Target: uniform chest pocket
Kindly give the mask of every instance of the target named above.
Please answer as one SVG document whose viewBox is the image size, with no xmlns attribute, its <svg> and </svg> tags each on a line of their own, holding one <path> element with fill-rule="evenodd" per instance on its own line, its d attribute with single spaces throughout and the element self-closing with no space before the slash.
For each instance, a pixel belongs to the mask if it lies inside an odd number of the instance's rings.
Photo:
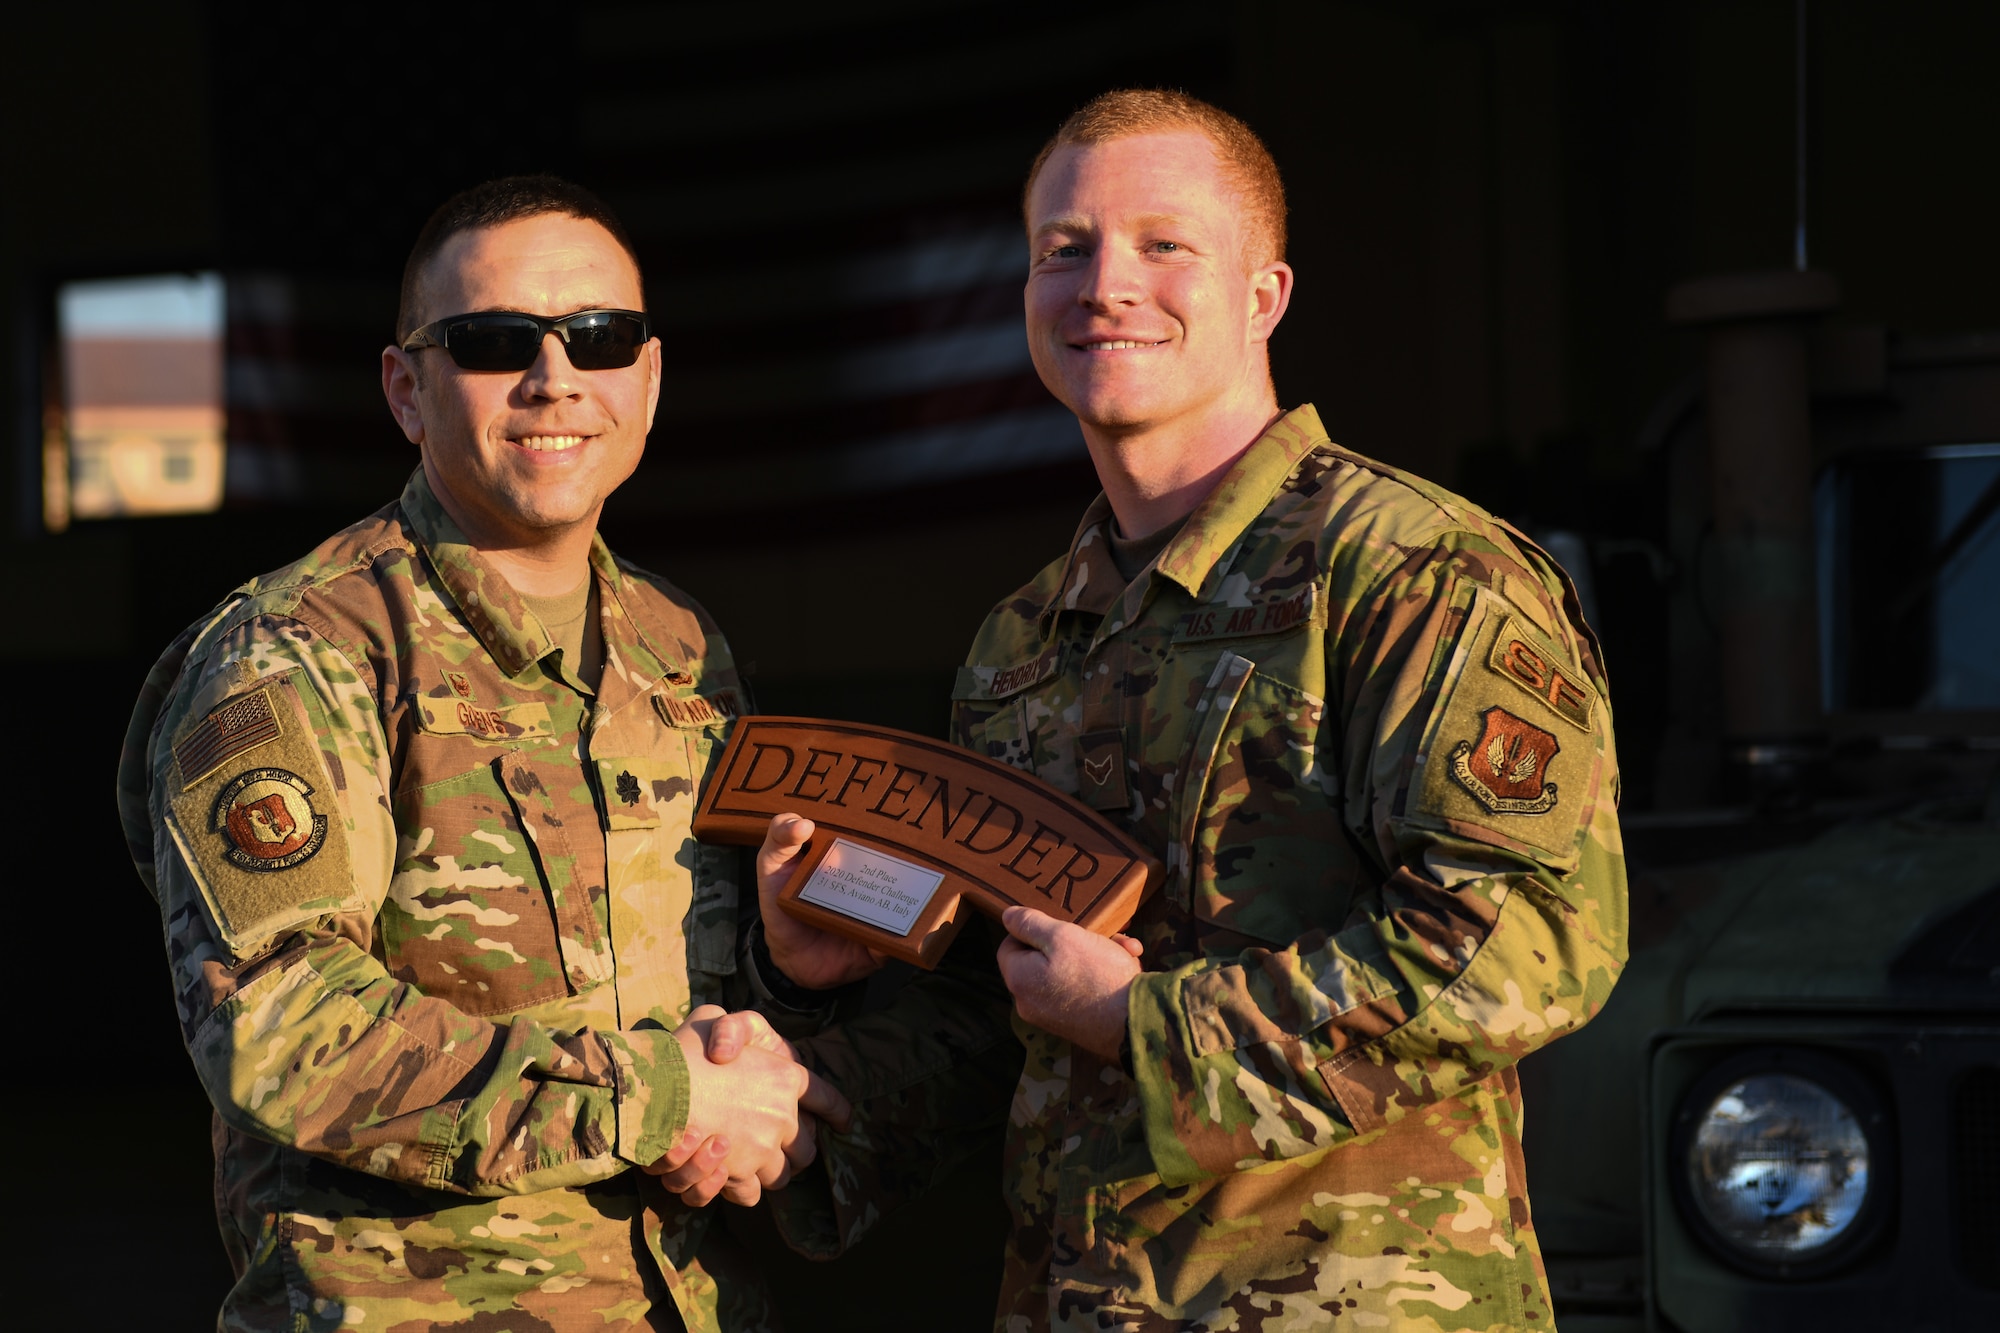
<svg viewBox="0 0 2000 1333">
<path fill-rule="evenodd" d="M 1332 931 L 1341 926 L 1363 872 L 1342 828 L 1337 788 L 1318 751 L 1324 703 L 1315 696 L 1264 673 L 1248 658 L 1227 652 L 1218 660 L 1199 704 L 1173 808 L 1175 842 L 1169 858 L 1173 892 L 1201 922 L 1252 942 L 1281 948 L 1314 931 Z M 1240 942 L 1218 939 L 1216 947 L 1233 952 Z"/>
<path fill-rule="evenodd" d="M 505 1013 L 566 994 L 570 988 L 562 961 L 556 907 L 534 839 L 526 832 L 520 800 L 507 789 L 508 772 L 515 757 L 509 747 L 485 746 L 485 762 L 443 779 L 404 787 L 396 796 L 397 860 L 387 899 L 379 913 L 377 945 L 391 974 L 474 1015 Z"/>
<path fill-rule="evenodd" d="M 1076 660 L 1076 646 L 1058 643 L 1017 664 L 1000 667 L 978 666 L 960 668 L 953 692 L 953 732 L 979 753 L 1033 774 L 1067 792 L 1076 790 L 1074 744 L 1080 715 L 1074 685 L 1057 672 L 1063 662 Z"/>
<path fill-rule="evenodd" d="M 692 836 L 691 823 L 701 784 L 726 743 L 729 719 L 717 717 L 711 723 L 655 729 L 643 754 L 599 757 L 595 760 L 605 797 L 607 866 L 614 889 L 614 919 L 625 907 L 653 921 L 631 920 L 619 928 L 621 972 L 627 971 L 627 960 L 652 959 L 654 967 L 671 972 L 726 974 L 734 972 L 739 855 L 734 848 L 704 848 Z"/>
</svg>

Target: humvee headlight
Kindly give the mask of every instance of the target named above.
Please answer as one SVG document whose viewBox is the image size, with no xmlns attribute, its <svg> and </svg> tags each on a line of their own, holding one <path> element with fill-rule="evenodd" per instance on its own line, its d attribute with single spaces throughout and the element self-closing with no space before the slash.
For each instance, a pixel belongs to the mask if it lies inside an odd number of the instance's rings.
<svg viewBox="0 0 2000 1333">
<path fill-rule="evenodd" d="M 1686 1110 L 1694 1122 L 1684 1141 L 1686 1198 L 1712 1238 L 1741 1258 L 1785 1271 L 1840 1250 L 1870 1201 L 1872 1149 L 1858 1109 L 1817 1080 L 1792 1072 L 1766 1072 L 1734 1078 L 1720 1087 L 1697 1088 Z"/>
</svg>

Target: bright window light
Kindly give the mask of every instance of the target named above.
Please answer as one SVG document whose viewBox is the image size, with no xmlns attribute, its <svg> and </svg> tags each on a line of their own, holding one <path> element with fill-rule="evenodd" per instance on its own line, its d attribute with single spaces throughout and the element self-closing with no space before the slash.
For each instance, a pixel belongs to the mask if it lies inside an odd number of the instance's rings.
<svg viewBox="0 0 2000 1333">
<path fill-rule="evenodd" d="M 72 519 L 209 511 L 220 507 L 224 486 L 224 284 L 220 274 L 200 272 L 73 282 L 60 287 L 57 300 L 63 388 L 61 420 L 52 422 L 45 445 L 45 516 L 51 529 L 60 530 Z"/>
</svg>

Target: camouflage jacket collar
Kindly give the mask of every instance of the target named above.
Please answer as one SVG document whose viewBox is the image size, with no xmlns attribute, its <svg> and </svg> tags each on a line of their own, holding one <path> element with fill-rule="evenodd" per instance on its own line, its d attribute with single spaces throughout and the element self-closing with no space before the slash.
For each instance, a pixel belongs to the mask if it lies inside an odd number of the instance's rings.
<svg viewBox="0 0 2000 1333">
<path fill-rule="evenodd" d="M 410 530 L 454 603 L 485 649 L 511 678 L 548 652 L 552 642 L 540 620 L 497 568 L 473 545 L 441 505 L 420 465 L 407 483 L 398 503 Z M 594 534 L 588 561 L 600 583 L 608 681 L 615 671 L 649 681 L 672 673 L 671 660 L 654 646 L 623 604 L 624 579 L 600 534 Z"/>
<path fill-rule="evenodd" d="M 1314 407 L 1308 403 L 1282 415 L 1252 444 L 1190 515 L 1184 527 L 1159 555 L 1155 570 L 1197 598 L 1212 579 L 1226 571 L 1226 558 L 1304 456 L 1331 443 Z M 1045 637 L 1060 611 L 1072 610 L 1104 615 L 1129 591 L 1108 550 L 1112 513 L 1107 495 L 1100 492 L 1079 523 L 1056 594 L 1041 610 L 1038 621 Z"/>
</svg>

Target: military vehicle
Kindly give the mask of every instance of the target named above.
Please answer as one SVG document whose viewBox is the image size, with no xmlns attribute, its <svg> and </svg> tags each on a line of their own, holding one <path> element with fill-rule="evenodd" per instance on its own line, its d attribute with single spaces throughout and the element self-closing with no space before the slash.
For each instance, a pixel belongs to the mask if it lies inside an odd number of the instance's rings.
<svg viewBox="0 0 2000 1333">
<path fill-rule="evenodd" d="M 1707 347 L 1702 382 L 1655 414 L 1654 447 L 1669 451 L 1673 719 L 1650 810 L 1624 819 L 1632 872 L 1632 960 L 1608 1007 L 1586 1030 L 1523 1063 L 1535 1218 L 1564 1332 L 2000 1328 L 2000 686 L 2000 336 L 1921 339 L 1833 322 L 1838 288 L 1826 274 L 1789 272 L 1700 280 L 1671 294 L 1669 316 L 1699 329 Z"/>
</svg>

